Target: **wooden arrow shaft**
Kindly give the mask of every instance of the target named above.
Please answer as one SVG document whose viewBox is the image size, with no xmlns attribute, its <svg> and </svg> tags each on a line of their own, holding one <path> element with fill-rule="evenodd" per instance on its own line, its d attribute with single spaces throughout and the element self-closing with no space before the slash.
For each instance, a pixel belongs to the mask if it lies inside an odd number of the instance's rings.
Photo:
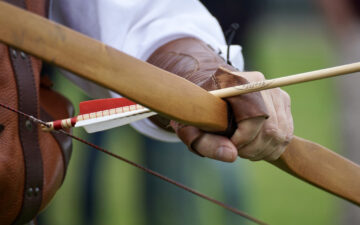
<svg viewBox="0 0 360 225">
<path fill-rule="evenodd" d="M 35 15 L 0 1 L 0 41 L 31 54 L 47 62 L 54 64 L 121 94 L 136 102 L 141 104 L 172 119 L 199 127 L 209 131 L 218 131 L 225 130 L 227 125 L 227 114 L 225 102 L 193 84 L 177 76 L 140 61 L 88 37 Z M 350 201 L 360 205 L 360 167 L 323 147 L 305 140 L 295 137 L 283 155 L 273 164 L 286 171 L 310 183 Z"/>
<path fill-rule="evenodd" d="M 341 75 L 348 74 L 360 71 L 360 62 L 353 63 L 334 67 L 319 70 L 291 75 L 283 77 L 260 81 L 232 87 L 216 90 L 209 92 L 216 96 L 222 98 L 244 94 L 274 88 L 280 87 L 317 80 Z M 241 75 L 241 72 L 233 72 L 233 74 Z"/>
</svg>

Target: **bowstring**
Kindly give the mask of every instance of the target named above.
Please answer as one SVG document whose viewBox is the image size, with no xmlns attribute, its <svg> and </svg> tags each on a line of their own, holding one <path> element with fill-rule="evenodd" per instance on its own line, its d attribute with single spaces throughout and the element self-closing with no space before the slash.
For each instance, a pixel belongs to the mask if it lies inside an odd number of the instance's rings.
<svg viewBox="0 0 360 225">
<path fill-rule="evenodd" d="M 50 132 L 60 133 L 91 147 L 110 156 L 120 160 L 135 167 L 164 181 L 174 185 L 184 190 L 204 199 L 217 205 L 233 213 L 249 220 L 257 224 L 262 225 L 266 225 L 268 224 L 258 219 L 253 217 L 246 213 L 240 210 L 215 199 L 193 189 L 161 174 L 125 158 L 119 155 L 109 151 L 85 140 L 78 137 L 64 130 L 54 130 Z M 7 105 L 0 103 L 0 106 L 6 109 L 14 112 L 29 119 L 37 124 L 41 124 L 47 127 L 50 126 L 45 122 L 33 116 L 20 111 Z"/>
</svg>

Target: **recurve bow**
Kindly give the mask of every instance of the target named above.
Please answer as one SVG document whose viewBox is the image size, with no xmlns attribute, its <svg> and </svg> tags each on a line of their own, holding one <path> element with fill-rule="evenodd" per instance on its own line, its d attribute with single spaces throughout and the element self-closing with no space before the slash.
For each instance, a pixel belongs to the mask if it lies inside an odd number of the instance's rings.
<svg viewBox="0 0 360 225">
<path fill-rule="evenodd" d="M 92 39 L 70 29 L 36 15 L 0 1 L 0 41 L 37 57 L 45 61 L 65 69 L 114 91 L 171 119 L 196 126 L 208 131 L 221 131 L 227 128 L 227 109 L 224 101 L 184 79 L 127 55 L 98 41 Z M 303 139 L 295 137 L 280 158 L 272 164 L 289 173 L 303 180 L 354 203 L 360 206 L 360 166 L 319 145 Z M 163 101 L 166 95 L 167 102 Z"/>
</svg>

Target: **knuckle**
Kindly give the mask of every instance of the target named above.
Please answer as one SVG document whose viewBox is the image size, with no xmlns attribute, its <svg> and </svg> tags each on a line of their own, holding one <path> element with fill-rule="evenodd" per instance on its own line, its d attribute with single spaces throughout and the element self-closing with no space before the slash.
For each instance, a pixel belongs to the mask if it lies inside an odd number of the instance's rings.
<svg viewBox="0 0 360 225">
<path fill-rule="evenodd" d="M 288 93 L 281 89 L 280 88 L 281 92 L 281 93 L 283 97 L 286 101 L 290 103 L 291 102 L 291 98 L 289 94 Z"/>
<path fill-rule="evenodd" d="M 272 126 L 268 127 L 264 129 L 264 134 L 265 138 L 269 139 L 269 138 L 273 139 L 271 138 L 275 138 L 277 137 L 279 133 L 279 129 Z"/>
<path fill-rule="evenodd" d="M 286 145 L 291 142 L 292 137 L 292 133 L 285 132 L 282 130 L 278 128 L 274 128 L 274 127 L 272 128 L 268 128 L 264 130 L 264 138 L 265 142 L 267 140 L 271 142 L 273 146 L 280 145 Z"/>
<path fill-rule="evenodd" d="M 253 76 L 255 80 L 262 81 L 260 80 L 265 80 L 265 76 L 260 72 L 253 72 L 252 76 Z"/>
</svg>

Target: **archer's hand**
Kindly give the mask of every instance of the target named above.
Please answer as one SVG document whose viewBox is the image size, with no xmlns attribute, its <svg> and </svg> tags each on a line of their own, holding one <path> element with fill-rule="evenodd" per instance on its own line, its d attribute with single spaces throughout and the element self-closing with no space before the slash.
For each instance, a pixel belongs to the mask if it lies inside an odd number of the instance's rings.
<svg viewBox="0 0 360 225">
<path fill-rule="evenodd" d="M 183 142 L 187 145 L 189 149 L 198 154 L 207 157 L 229 162 L 234 161 L 238 155 L 253 160 L 258 160 L 262 159 L 273 160 L 280 156 L 292 136 L 292 120 L 290 112 L 290 101 L 286 93 L 277 89 L 260 93 L 251 93 L 234 97 L 226 98 L 231 107 L 238 126 L 237 130 L 230 139 L 226 137 L 205 132 L 195 127 L 180 124 L 171 120 L 171 126 Z M 250 81 L 258 81 L 265 78 L 259 73 L 244 73 L 239 76 L 230 72 L 237 70 L 228 64 L 215 52 L 205 43 L 194 38 L 182 38 L 170 42 L 160 47 L 152 54 L 148 60 L 151 64 L 176 74 L 196 84 L 209 91 L 248 83 L 247 79 Z M 153 122 L 164 128 L 169 128 L 168 121 L 158 117 L 153 119 Z"/>
<path fill-rule="evenodd" d="M 262 160 L 273 161 L 279 158 L 284 151 L 287 145 L 291 140 L 293 136 L 293 121 L 290 106 L 290 98 L 288 94 L 279 88 L 263 91 L 261 93 L 269 115 L 269 118 L 260 117 L 243 120 L 237 123 L 238 127 L 233 136 L 229 139 L 223 136 L 216 135 L 209 133 L 205 133 L 197 140 L 193 144 L 193 150 L 204 156 L 222 161 L 231 162 L 235 160 L 238 156 L 252 160 Z M 264 76 L 260 73 L 256 72 L 245 72 L 240 74 L 250 82 L 252 82 L 264 80 Z"/>
</svg>

